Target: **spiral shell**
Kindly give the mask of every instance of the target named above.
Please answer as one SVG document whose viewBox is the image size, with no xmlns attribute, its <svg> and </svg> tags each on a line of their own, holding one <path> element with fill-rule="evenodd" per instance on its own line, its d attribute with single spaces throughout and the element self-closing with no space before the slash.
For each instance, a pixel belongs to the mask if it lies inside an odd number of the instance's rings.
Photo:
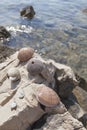
<svg viewBox="0 0 87 130">
<path fill-rule="evenodd" d="M 33 58 L 29 60 L 27 67 L 28 72 L 32 75 L 35 75 L 40 74 L 44 67 L 44 64 L 39 60 L 35 58 Z"/>
<path fill-rule="evenodd" d="M 32 57 L 34 53 L 34 49 L 29 47 L 27 48 L 23 48 L 19 50 L 18 57 L 19 61 L 24 62 L 28 61 L 31 57 L 32 59 Z"/>
<path fill-rule="evenodd" d="M 53 107 L 59 104 L 60 103 L 60 99 L 56 92 L 52 89 L 44 85 L 40 87 L 37 89 L 36 97 L 39 102 L 43 105 L 47 107 Z"/>
<path fill-rule="evenodd" d="M 21 78 L 19 70 L 17 68 L 13 67 L 14 68 L 10 68 L 7 73 L 8 76 L 11 81 L 16 81 L 20 79 Z"/>
</svg>

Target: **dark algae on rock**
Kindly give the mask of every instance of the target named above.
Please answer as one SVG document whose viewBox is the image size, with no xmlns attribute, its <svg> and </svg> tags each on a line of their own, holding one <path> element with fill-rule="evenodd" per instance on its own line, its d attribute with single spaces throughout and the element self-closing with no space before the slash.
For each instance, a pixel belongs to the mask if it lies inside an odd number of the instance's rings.
<svg viewBox="0 0 87 130">
<path fill-rule="evenodd" d="M 5 27 L 1 26 L 0 27 L 0 39 L 5 39 L 10 37 L 11 35 L 7 29 Z"/>
<path fill-rule="evenodd" d="M 20 15 L 23 17 L 25 17 L 29 19 L 32 19 L 34 17 L 35 13 L 34 9 L 31 5 L 29 6 L 28 6 L 24 8 L 20 11 Z"/>
</svg>

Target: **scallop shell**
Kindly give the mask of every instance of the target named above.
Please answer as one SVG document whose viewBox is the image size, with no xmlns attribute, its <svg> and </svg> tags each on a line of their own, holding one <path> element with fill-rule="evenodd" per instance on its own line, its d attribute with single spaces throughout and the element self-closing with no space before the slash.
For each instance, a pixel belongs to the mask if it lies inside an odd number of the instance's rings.
<svg viewBox="0 0 87 130">
<path fill-rule="evenodd" d="M 20 72 L 17 68 L 13 67 L 14 68 L 10 68 L 7 73 L 8 76 L 11 81 L 16 81 L 20 79 L 21 77 L 20 76 Z"/>
<path fill-rule="evenodd" d="M 52 89 L 44 85 L 40 87 L 37 89 L 36 97 L 39 102 L 43 105 L 47 107 L 53 107 L 59 104 L 60 103 L 60 99 L 56 92 Z"/>
<path fill-rule="evenodd" d="M 44 67 L 44 64 L 39 60 L 35 58 L 33 58 L 29 60 L 27 67 L 28 72 L 32 75 L 35 75 L 40 74 Z"/>
<path fill-rule="evenodd" d="M 18 57 L 19 61 L 24 62 L 28 61 L 31 57 L 32 59 L 32 57 L 34 53 L 34 49 L 29 47 L 27 48 L 23 48 L 19 50 Z"/>
</svg>

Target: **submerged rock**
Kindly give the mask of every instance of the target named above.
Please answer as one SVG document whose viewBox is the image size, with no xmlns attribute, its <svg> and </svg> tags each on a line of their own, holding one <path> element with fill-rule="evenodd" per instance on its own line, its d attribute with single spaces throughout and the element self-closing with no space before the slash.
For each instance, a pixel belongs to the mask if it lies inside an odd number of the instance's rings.
<svg viewBox="0 0 87 130">
<path fill-rule="evenodd" d="M 32 19 L 34 17 L 35 13 L 35 12 L 32 6 L 28 6 L 24 8 L 20 11 L 20 15 L 29 19 Z"/>
<path fill-rule="evenodd" d="M 5 39 L 10 37 L 12 35 L 8 32 L 10 31 L 7 31 L 5 27 L 1 26 L 0 27 L 0 39 Z"/>
</svg>

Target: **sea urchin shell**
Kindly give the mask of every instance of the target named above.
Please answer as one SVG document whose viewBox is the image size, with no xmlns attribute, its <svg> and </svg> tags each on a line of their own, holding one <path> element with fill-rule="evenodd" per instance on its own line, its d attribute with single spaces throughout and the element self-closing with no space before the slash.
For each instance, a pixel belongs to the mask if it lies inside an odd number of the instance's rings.
<svg viewBox="0 0 87 130">
<path fill-rule="evenodd" d="M 29 60 L 27 67 L 28 72 L 32 75 L 35 75 L 40 74 L 44 67 L 44 64 L 39 60 L 35 58 L 33 58 Z"/>
<path fill-rule="evenodd" d="M 34 49 L 29 47 L 27 48 L 23 48 L 19 50 L 18 57 L 19 61 L 24 62 L 28 61 L 31 57 L 32 59 L 32 57 L 34 53 Z"/>
<path fill-rule="evenodd" d="M 52 89 L 44 85 L 43 85 L 37 89 L 36 97 L 39 102 L 43 105 L 47 107 L 53 107 L 59 104 L 60 103 L 60 99 L 56 92 Z"/>
</svg>

